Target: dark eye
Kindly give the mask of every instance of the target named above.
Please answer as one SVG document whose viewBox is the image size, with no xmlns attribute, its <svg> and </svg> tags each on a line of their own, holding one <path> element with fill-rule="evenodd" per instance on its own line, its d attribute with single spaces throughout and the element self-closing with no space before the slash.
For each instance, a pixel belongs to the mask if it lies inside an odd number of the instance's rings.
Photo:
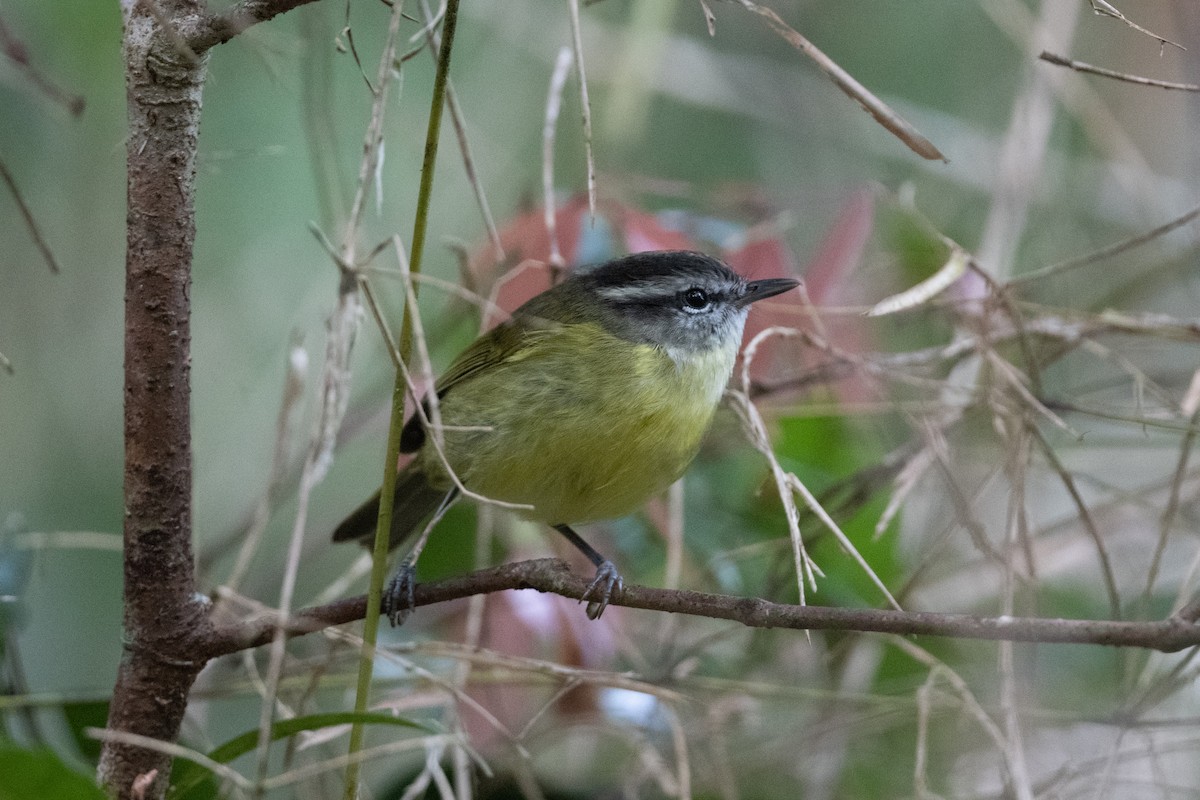
<svg viewBox="0 0 1200 800">
<path fill-rule="evenodd" d="M 686 306 L 690 309 L 699 311 L 704 309 L 709 305 L 710 301 L 708 293 L 702 289 L 694 287 L 684 291 L 682 298 Z"/>
</svg>

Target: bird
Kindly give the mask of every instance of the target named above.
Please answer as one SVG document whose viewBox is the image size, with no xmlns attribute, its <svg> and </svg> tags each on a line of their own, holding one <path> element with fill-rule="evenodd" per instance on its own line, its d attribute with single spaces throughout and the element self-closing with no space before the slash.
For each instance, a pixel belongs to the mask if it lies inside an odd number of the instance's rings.
<svg viewBox="0 0 1200 800">
<path fill-rule="evenodd" d="M 515 513 L 554 528 L 590 560 L 597 570 L 583 597 L 589 618 L 598 618 L 624 582 L 616 566 L 578 535 L 572 526 L 626 516 L 681 477 L 697 454 L 734 368 L 750 304 L 791 290 L 800 283 L 792 278 L 745 279 L 717 258 L 693 251 L 652 251 L 633 254 L 580 269 L 516 309 L 511 318 L 477 338 L 451 364 L 436 383 L 437 415 L 426 397 L 401 430 L 400 451 L 414 456 L 397 476 L 388 550 L 395 548 L 448 508 L 465 488 L 473 494 L 519 506 Z M 405 558 L 384 591 L 382 610 L 394 626 L 413 608 L 414 557 Z M 335 528 L 333 541 L 373 541 L 380 501 L 378 491 Z"/>
</svg>

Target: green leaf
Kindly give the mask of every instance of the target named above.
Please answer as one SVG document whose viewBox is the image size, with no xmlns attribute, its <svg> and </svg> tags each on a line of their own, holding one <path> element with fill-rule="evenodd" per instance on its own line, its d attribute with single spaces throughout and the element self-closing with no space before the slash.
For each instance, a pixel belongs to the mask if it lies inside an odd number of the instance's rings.
<svg viewBox="0 0 1200 800">
<path fill-rule="evenodd" d="M 92 778 L 75 771 L 62 762 L 53 752 L 46 750 L 28 750 L 5 748 L 0 750 L 0 800 L 97 800 L 105 800 L 105 794 L 94 782 Z"/>
<path fill-rule="evenodd" d="M 428 727 L 409 720 L 382 713 L 331 712 L 303 716 L 275 722 L 271 727 L 270 740 L 275 741 L 305 731 L 340 725 L 347 725 L 356 722 L 397 726 L 431 732 Z M 205 791 L 211 784 L 211 772 L 195 762 L 180 760 L 176 766 L 171 796 L 177 800 L 198 800 L 213 796 L 213 791 Z M 220 745 L 206 755 L 214 761 L 224 764 L 254 750 L 258 743 L 259 731 L 255 729 L 239 735 Z"/>
<path fill-rule="evenodd" d="M 102 744 L 99 740 L 85 733 L 88 728 L 102 729 L 106 726 L 109 708 L 108 700 L 85 702 L 69 702 L 63 704 L 63 712 L 73 738 L 82 755 L 92 763 L 98 762 Z"/>
<path fill-rule="evenodd" d="M 863 434 L 852 422 L 841 416 L 801 416 L 783 418 L 778 422 L 779 433 L 775 443 L 776 453 L 784 467 L 794 472 L 813 492 L 819 492 L 832 481 L 880 458 L 877 444 Z"/>
</svg>

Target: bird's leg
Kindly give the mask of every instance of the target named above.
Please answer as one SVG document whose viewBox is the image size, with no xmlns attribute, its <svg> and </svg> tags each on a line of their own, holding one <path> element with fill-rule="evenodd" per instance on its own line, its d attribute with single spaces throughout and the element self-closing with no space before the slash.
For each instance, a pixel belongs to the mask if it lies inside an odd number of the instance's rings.
<svg viewBox="0 0 1200 800">
<path fill-rule="evenodd" d="M 586 589 L 580 601 L 588 600 L 587 615 L 590 619 L 598 619 L 606 608 L 614 590 L 623 591 L 623 579 L 614 564 L 603 556 L 584 540 L 571 528 L 564 524 L 551 526 L 560 533 L 596 566 L 596 575 Z"/>
<path fill-rule="evenodd" d="M 424 548 L 433 529 L 449 509 L 460 494 L 455 488 L 446 495 L 410 550 L 399 563 L 392 577 L 384 588 L 381 600 L 381 610 L 393 627 L 401 625 L 415 607 L 414 588 L 416 582 L 415 567 L 417 559 Z"/>
</svg>

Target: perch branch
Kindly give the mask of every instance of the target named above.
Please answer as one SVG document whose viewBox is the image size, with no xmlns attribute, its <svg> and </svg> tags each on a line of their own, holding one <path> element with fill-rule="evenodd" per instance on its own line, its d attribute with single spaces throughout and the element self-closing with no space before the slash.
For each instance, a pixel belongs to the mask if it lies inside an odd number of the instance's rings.
<svg viewBox="0 0 1200 800">
<path fill-rule="evenodd" d="M 806 630 L 831 630 L 954 637 L 969 639 L 1140 647 L 1169 653 L 1200 644 L 1200 626 L 1194 622 L 1200 603 L 1193 603 L 1176 615 L 1160 621 L 1140 622 L 1051 618 L 1007 617 L 783 604 L 752 598 L 628 585 L 614 596 L 610 605 L 734 621 L 749 627 Z M 425 606 L 480 594 L 515 589 L 532 589 L 578 600 L 584 596 L 589 580 L 572 572 L 563 560 L 548 558 L 512 563 L 415 586 L 415 606 Z M 286 629 L 291 636 L 298 636 L 362 619 L 367 607 L 365 595 L 296 611 Z M 204 656 L 211 658 L 268 643 L 277 623 L 270 615 L 216 632 L 209 641 Z"/>
</svg>

